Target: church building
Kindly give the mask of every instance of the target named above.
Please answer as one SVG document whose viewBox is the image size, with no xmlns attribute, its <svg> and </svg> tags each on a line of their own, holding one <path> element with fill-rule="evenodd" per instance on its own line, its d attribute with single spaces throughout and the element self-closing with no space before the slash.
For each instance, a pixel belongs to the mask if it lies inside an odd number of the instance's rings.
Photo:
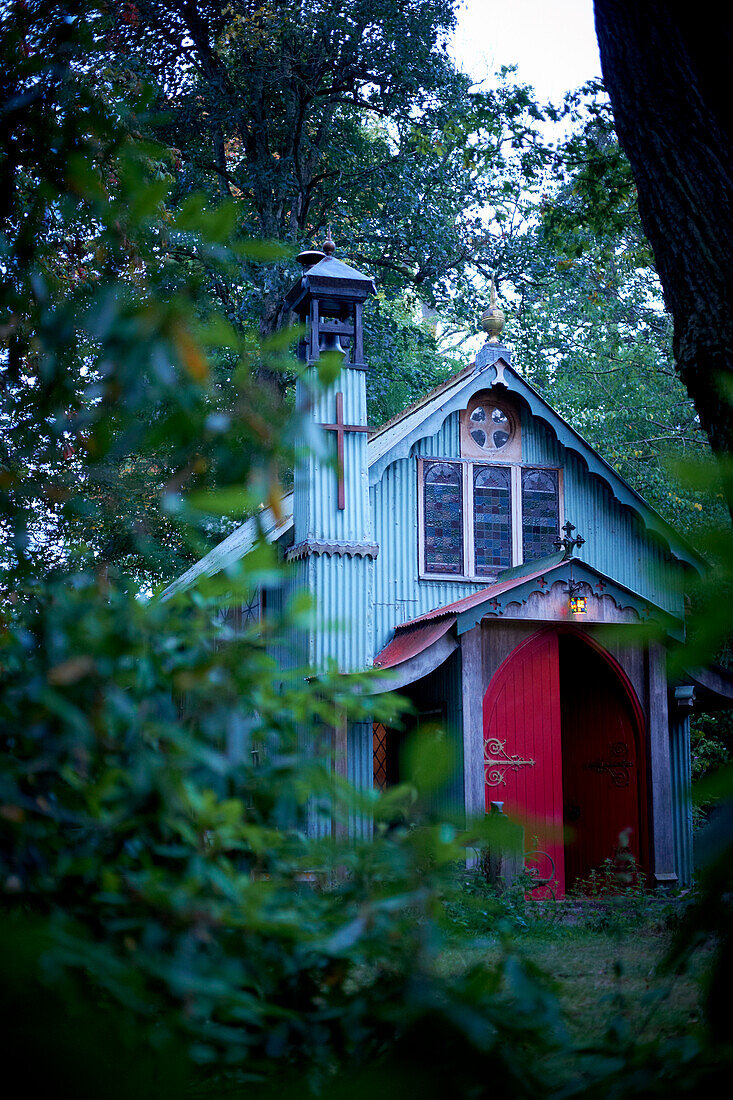
<svg viewBox="0 0 733 1100">
<path fill-rule="evenodd" d="M 473 363 L 375 431 L 367 423 L 362 312 L 375 288 L 372 280 L 336 258 L 332 240 L 300 255 L 303 271 L 285 301 L 305 326 L 296 401 L 330 461 L 310 449 L 299 466 L 281 518 L 264 513 L 258 521 L 290 566 L 283 586 L 265 594 L 272 605 L 303 587 L 315 597 L 313 623 L 301 640 L 306 663 L 316 671 L 334 662 L 344 674 L 376 667 L 391 673 L 374 690 L 400 690 L 413 704 L 412 726 L 440 722 L 454 748 L 455 773 L 435 797 L 435 809 L 472 817 L 498 807 L 523 819 L 554 865 L 556 891 L 561 894 L 614 854 L 621 831 L 651 886 L 688 882 L 692 871 L 689 720 L 692 707 L 730 705 L 730 685 L 710 671 L 669 682 L 666 648 L 685 634 L 685 584 L 706 566 L 694 549 L 524 380 L 502 340 L 503 316 L 493 303 L 483 318 L 487 337 Z M 402 732 L 374 723 L 356 723 L 337 737 L 339 765 L 356 786 L 382 788 L 399 781 Z M 169 587 L 171 594 L 233 564 L 253 546 L 259 526 L 251 518 Z M 316 364 L 326 350 L 343 356 L 338 377 L 326 392 L 315 384 Z"/>
</svg>

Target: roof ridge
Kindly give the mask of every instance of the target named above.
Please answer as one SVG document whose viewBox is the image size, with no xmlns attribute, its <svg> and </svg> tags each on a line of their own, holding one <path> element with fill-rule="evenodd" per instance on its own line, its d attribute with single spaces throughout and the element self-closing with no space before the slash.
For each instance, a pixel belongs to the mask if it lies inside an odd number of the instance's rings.
<svg viewBox="0 0 733 1100">
<path fill-rule="evenodd" d="M 471 607 L 478 604 L 494 595 L 499 595 L 520 585 L 538 578 L 547 573 L 552 572 L 565 562 L 559 561 L 549 566 L 541 564 L 548 559 L 537 559 L 542 567 L 520 576 L 509 576 L 503 581 L 498 578 L 491 583 L 443 606 L 431 610 L 395 626 L 394 631 L 399 631 L 411 629 L 425 622 L 440 618 L 457 614 L 459 610 Z"/>
<path fill-rule="evenodd" d="M 415 401 L 400 412 L 394 415 L 371 432 L 368 437 L 370 441 L 378 436 L 417 410 L 424 404 L 455 383 L 475 370 L 476 364 L 474 360 L 428 392 L 422 397 Z"/>
</svg>

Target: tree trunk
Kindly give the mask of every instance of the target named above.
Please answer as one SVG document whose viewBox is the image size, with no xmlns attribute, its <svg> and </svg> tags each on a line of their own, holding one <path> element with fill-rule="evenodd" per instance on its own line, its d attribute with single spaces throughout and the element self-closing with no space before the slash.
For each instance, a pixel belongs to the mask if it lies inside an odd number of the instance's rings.
<svg viewBox="0 0 733 1100">
<path fill-rule="evenodd" d="M 619 140 L 628 157 L 636 181 L 640 215 L 655 256 L 667 306 L 674 319 L 674 347 L 678 368 L 718 459 L 733 455 L 733 159 L 731 150 L 730 71 L 733 41 L 733 27 L 724 10 L 702 2 L 693 8 L 660 0 L 594 0 L 596 26 L 605 85 L 613 108 Z M 727 498 L 733 516 L 733 479 L 724 472 Z"/>
</svg>

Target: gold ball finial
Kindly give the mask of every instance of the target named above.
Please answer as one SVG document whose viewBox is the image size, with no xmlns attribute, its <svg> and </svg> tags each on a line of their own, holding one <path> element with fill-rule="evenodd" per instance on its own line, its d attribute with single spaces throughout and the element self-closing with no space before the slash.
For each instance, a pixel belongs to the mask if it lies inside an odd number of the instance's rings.
<svg viewBox="0 0 733 1100">
<path fill-rule="evenodd" d="M 336 246 L 332 238 L 331 226 L 329 225 L 326 239 L 323 245 L 323 251 L 328 257 L 332 256 L 335 251 Z"/>
<path fill-rule="evenodd" d="M 481 323 L 483 330 L 487 333 L 488 341 L 494 343 L 498 343 L 505 324 L 505 316 L 503 310 L 496 305 L 495 283 L 492 277 L 491 286 L 490 305 L 482 316 Z"/>
</svg>

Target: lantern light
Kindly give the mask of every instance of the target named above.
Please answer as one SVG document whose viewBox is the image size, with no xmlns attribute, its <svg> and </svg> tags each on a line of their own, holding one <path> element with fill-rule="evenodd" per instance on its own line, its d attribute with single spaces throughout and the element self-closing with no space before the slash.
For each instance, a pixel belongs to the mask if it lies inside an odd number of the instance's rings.
<svg viewBox="0 0 733 1100">
<path fill-rule="evenodd" d="M 574 579 L 572 565 L 571 563 L 571 574 L 567 584 L 568 606 L 569 612 L 573 615 L 587 614 L 587 609 L 588 597 L 580 594 L 583 587 L 583 583 Z"/>
</svg>

